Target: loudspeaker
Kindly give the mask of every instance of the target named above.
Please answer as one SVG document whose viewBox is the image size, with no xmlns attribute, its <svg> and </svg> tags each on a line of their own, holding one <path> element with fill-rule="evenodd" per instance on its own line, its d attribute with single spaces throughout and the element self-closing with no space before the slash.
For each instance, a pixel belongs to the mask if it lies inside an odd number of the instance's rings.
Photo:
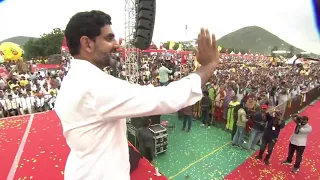
<svg viewBox="0 0 320 180">
<path fill-rule="evenodd" d="M 156 6 L 156 0 L 136 0 L 137 5 L 136 12 L 137 16 L 136 17 L 136 30 L 134 38 L 134 44 L 136 48 L 143 50 L 148 49 L 152 41 L 154 26 L 155 22 Z"/>
</svg>

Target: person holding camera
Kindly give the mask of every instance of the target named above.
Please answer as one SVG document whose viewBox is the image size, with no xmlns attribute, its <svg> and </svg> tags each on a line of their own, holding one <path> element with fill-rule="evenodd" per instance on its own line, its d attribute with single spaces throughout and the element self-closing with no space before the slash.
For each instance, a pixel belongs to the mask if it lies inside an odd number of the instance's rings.
<svg viewBox="0 0 320 180">
<path fill-rule="evenodd" d="M 281 113 L 276 111 L 275 111 L 271 113 L 272 114 L 268 113 L 266 114 L 266 118 L 267 124 L 262 137 L 262 144 L 260 148 L 259 154 L 254 158 L 258 159 L 262 159 L 265 150 L 267 146 L 268 147 L 267 154 L 264 160 L 265 164 L 268 165 L 270 164 L 270 158 L 272 154 L 274 147 L 278 139 L 278 137 L 282 128 L 284 128 L 285 124 L 285 123 L 281 118 Z"/>
<path fill-rule="evenodd" d="M 296 124 L 295 130 L 290 139 L 288 154 L 287 159 L 281 164 L 286 165 L 291 165 L 294 152 L 296 152 L 296 160 L 294 166 L 292 170 L 293 173 L 297 173 L 299 170 L 302 159 L 302 156 L 304 152 L 307 143 L 307 139 L 309 134 L 312 130 L 312 127 L 308 124 L 308 120 L 309 120 L 307 116 L 297 116 L 293 119 Z"/>
</svg>

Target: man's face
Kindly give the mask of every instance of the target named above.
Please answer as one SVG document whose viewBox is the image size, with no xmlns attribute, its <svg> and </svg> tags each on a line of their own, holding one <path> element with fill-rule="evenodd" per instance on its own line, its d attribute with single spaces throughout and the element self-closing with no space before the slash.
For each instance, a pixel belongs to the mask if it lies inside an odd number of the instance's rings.
<svg viewBox="0 0 320 180">
<path fill-rule="evenodd" d="M 91 62 L 101 69 L 103 69 L 103 68 L 111 65 L 111 54 L 114 50 L 118 48 L 119 46 L 118 42 L 115 40 L 115 36 L 110 25 L 105 25 L 101 30 L 101 31 L 100 35 L 96 37 L 94 41 L 90 39 L 85 40 L 87 39 L 82 40 L 83 36 L 80 40 L 85 51 L 89 54 Z"/>
</svg>

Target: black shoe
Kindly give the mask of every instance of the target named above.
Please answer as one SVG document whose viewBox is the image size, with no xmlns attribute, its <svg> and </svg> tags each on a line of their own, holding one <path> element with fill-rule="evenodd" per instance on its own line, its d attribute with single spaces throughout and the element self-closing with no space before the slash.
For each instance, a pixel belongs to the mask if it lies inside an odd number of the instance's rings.
<svg viewBox="0 0 320 180">
<path fill-rule="evenodd" d="M 299 172 L 299 168 L 293 168 L 291 172 L 294 173 L 298 173 Z"/>
<path fill-rule="evenodd" d="M 288 165 L 288 166 L 293 164 L 287 161 L 284 161 L 280 164 L 284 165 Z"/>
<path fill-rule="evenodd" d="M 262 158 L 263 157 L 258 155 L 254 157 L 256 158 L 255 159 L 261 160 Z"/>
<path fill-rule="evenodd" d="M 269 159 L 265 159 L 265 161 L 264 159 L 265 165 L 269 166 L 270 164 L 270 163 Z"/>
<path fill-rule="evenodd" d="M 185 128 L 183 128 L 180 130 L 185 131 Z"/>
</svg>

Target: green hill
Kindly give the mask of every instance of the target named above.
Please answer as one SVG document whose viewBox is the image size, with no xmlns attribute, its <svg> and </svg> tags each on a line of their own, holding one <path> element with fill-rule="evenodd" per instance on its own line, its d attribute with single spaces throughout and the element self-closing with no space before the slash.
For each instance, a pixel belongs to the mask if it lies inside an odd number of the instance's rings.
<svg viewBox="0 0 320 180">
<path fill-rule="evenodd" d="M 254 26 L 248 26 L 235 31 L 228 34 L 222 37 L 217 41 L 218 45 L 219 45 L 224 48 L 229 48 L 229 54 L 232 50 L 232 48 L 248 51 L 250 49 L 252 53 L 257 53 L 259 52 L 263 54 L 270 54 L 271 50 L 274 46 L 276 46 L 280 49 L 277 50 L 288 50 L 291 45 L 273 34 L 264 29 L 260 27 Z M 303 52 L 303 50 L 298 48 L 294 47 L 294 53 L 298 53 Z"/>
<path fill-rule="evenodd" d="M 12 42 L 21 46 L 22 47 L 28 40 L 33 39 L 38 39 L 34 37 L 19 36 L 15 36 L 17 37 L 13 37 L 0 41 L 0 44 L 4 42 Z"/>
</svg>

